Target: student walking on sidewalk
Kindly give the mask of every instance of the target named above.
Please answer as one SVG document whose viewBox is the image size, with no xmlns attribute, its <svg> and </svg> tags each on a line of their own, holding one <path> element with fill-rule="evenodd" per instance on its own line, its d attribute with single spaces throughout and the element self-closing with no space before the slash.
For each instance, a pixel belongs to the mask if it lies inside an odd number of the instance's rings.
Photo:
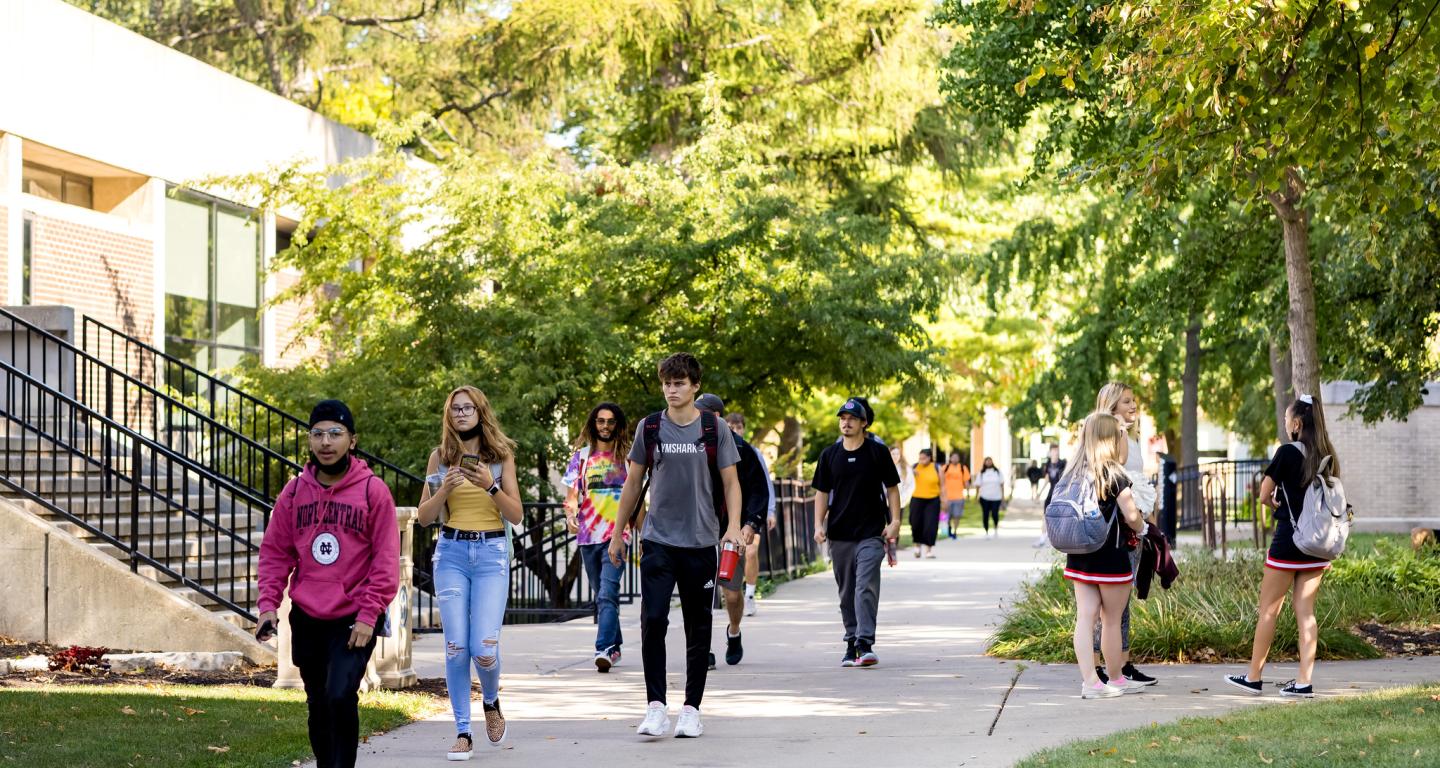
<svg viewBox="0 0 1440 768">
<path fill-rule="evenodd" d="M 882 562 L 888 558 L 894 566 L 894 546 L 900 527 L 899 476 L 883 444 L 867 438 L 868 412 L 856 398 L 850 398 L 838 412 L 841 440 L 828 446 L 820 455 L 813 480 L 816 542 L 828 543 L 839 594 L 846 646 L 842 667 L 872 666 L 878 663 L 875 646 Z"/>
<path fill-rule="evenodd" d="M 756 592 L 758 584 L 760 536 L 753 536 L 745 551 L 745 571 L 744 616 L 755 616 L 758 610 Z M 758 446 L 749 444 L 765 484 L 765 531 L 773 531 L 777 526 L 776 511 L 775 481 L 763 454 Z M 736 437 L 737 445 L 745 441 L 745 419 L 739 411 L 730 411 L 724 418 Z M 743 502 L 748 509 L 751 501 L 747 498 Z M 742 482 L 742 495 L 746 484 Z M 744 462 L 744 454 L 742 450 L 742 465 Z"/>
<path fill-rule="evenodd" d="M 1134 502 L 1124 467 L 1128 446 L 1118 420 L 1108 413 L 1092 413 L 1082 425 L 1079 444 L 1065 476 L 1089 482 L 1095 490 L 1099 511 L 1110 526 L 1105 541 L 1097 552 L 1067 555 L 1063 577 L 1073 583 L 1077 609 L 1077 617 L 1073 635 L 1073 645 L 1083 682 L 1080 696 L 1085 699 L 1112 697 L 1142 689 L 1124 677 L 1121 667 L 1120 621 L 1134 577 L 1128 554 L 1130 531 L 1142 532 L 1145 524 Z M 1104 659 L 1109 672 L 1109 683 L 1103 682 L 1096 676 L 1095 656 L 1091 644 L 1091 632 L 1098 616 L 1102 619 L 1102 646 Z"/>
<path fill-rule="evenodd" d="M 1158 493 L 1144 474 L 1144 457 L 1138 440 L 1139 428 L 1139 408 L 1133 390 L 1126 384 L 1119 382 L 1108 382 L 1097 393 L 1096 412 L 1113 414 L 1119 422 L 1126 439 L 1128 452 L 1124 465 L 1135 504 L 1150 525 L 1157 524 L 1154 513 Z M 1130 657 L 1130 607 L 1128 599 L 1121 618 L 1122 660 L 1122 672 L 1130 683 L 1146 686 L 1157 684 L 1157 680 L 1137 669 Z M 1132 572 L 1138 575 L 1143 543 L 1129 552 Z M 1093 647 L 1097 653 L 1101 648 L 1101 629 L 1097 624 L 1093 637 Z M 1101 681 L 1108 681 L 1106 671 L 1096 668 Z"/>
<path fill-rule="evenodd" d="M 511 549 L 510 527 L 523 521 L 523 509 L 515 473 L 515 442 L 505 435 L 486 396 L 477 388 L 468 385 L 455 388 L 446 398 L 441 415 L 441 442 L 428 459 L 426 483 L 417 514 L 421 525 L 442 524 L 433 557 L 434 582 L 446 646 L 446 682 L 458 735 L 446 758 L 468 761 L 474 748 L 471 724 L 471 665 L 479 675 L 487 741 L 497 747 L 504 741 L 508 728 L 499 703 L 501 663 L 500 634 L 509 594 Z"/>
<path fill-rule="evenodd" d="M 593 659 L 598 671 L 604 673 L 621 660 L 622 635 L 619 617 L 619 590 L 624 568 L 611 563 L 607 555 L 610 540 L 618 533 L 628 546 L 630 531 L 616 529 L 621 492 L 626 478 L 625 458 L 630 442 L 626 417 L 619 405 L 606 402 L 595 406 L 588 415 L 577 449 L 568 462 L 563 481 L 568 488 L 565 504 L 567 527 L 577 538 L 577 543 L 595 601 L 597 629 Z"/>
<path fill-rule="evenodd" d="M 1306 489 L 1321 475 L 1338 478 L 1340 474 L 1339 460 L 1329 438 L 1320 401 L 1303 393 L 1286 410 L 1286 430 L 1292 442 L 1281 446 L 1275 453 L 1261 483 L 1260 500 L 1274 511 L 1275 533 L 1267 554 L 1260 591 L 1257 624 L 1254 634 L 1251 659 L 1247 674 L 1226 676 L 1226 682 L 1255 696 L 1262 692 L 1262 674 L 1287 593 L 1294 592 L 1293 611 L 1298 625 L 1299 667 L 1296 679 L 1283 685 L 1279 695 L 1290 698 L 1313 698 L 1312 680 L 1318 641 L 1318 625 L 1314 611 L 1322 578 L 1331 563 L 1303 553 L 1293 541 L 1294 527 L 1302 513 Z"/>
<path fill-rule="evenodd" d="M 667 408 L 642 420 L 629 455 L 617 526 L 625 528 L 642 498 L 641 480 L 649 475 L 650 508 L 641 528 L 641 639 L 648 708 L 636 734 L 661 737 L 668 728 L 665 637 L 668 629 L 671 596 L 678 586 L 686 639 L 686 673 L 685 702 L 674 731 L 675 737 L 697 737 L 704 733 L 699 710 L 704 693 L 712 631 L 712 604 L 717 577 L 717 545 L 724 541 L 741 548 L 741 490 L 736 467 L 739 457 L 731 431 L 716 416 L 697 410 L 694 400 L 700 390 L 701 366 L 691 354 L 680 352 L 663 359 L 657 368 Z M 612 537 L 608 553 L 612 564 L 619 566 L 625 553 L 623 539 Z"/>
<path fill-rule="evenodd" d="M 277 612 L 288 584 L 291 606 L 289 617 L 292 661 L 300 672 L 307 700 L 309 740 L 319 768 L 352 768 L 356 762 L 359 734 L 358 690 L 379 635 L 387 636 L 386 612 L 399 587 L 399 536 L 391 491 L 353 452 L 356 446 L 355 420 L 347 406 L 338 400 L 324 400 L 310 414 L 308 435 L 310 459 L 301 475 L 289 481 L 278 498 L 260 548 L 258 582 L 259 591 L 257 640 L 265 641 L 277 631 Z"/>
<path fill-rule="evenodd" d="M 933 546 L 937 543 L 941 498 L 945 490 L 943 477 L 934 461 L 931 449 L 921 449 L 913 470 L 915 481 L 909 516 L 915 557 L 919 559 L 923 555 L 928 558 L 934 558 Z"/>
<path fill-rule="evenodd" d="M 977 496 L 982 510 L 982 522 L 987 538 L 992 536 L 991 522 L 993 518 L 993 535 L 997 537 L 1001 511 L 1005 498 L 1006 482 L 1004 476 L 996 466 L 992 458 L 986 457 L 976 481 L 978 486 Z"/>
<path fill-rule="evenodd" d="M 971 473 L 958 451 L 951 451 L 944 472 L 943 482 L 945 493 L 947 520 L 947 535 L 952 540 L 957 538 L 956 530 L 963 515 L 967 492 L 971 477 Z"/>
</svg>

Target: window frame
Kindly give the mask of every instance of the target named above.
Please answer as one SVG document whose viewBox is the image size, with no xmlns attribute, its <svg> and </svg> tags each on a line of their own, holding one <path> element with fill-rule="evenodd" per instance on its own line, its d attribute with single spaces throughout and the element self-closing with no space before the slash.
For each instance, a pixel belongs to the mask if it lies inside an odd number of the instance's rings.
<svg viewBox="0 0 1440 768">
<path fill-rule="evenodd" d="M 59 199 L 52 201 L 89 210 L 96 210 L 94 206 L 94 177 L 87 176 L 27 160 L 22 160 L 22 191 L 24 187 L 24 182 L 26 171 L 32 169 L 47 173 L 55 174 L 61 177 Z M 66 182 L 82 183 L 90 189 L 90 205 L 82 205 L 66 200 Z"/>
</svg>

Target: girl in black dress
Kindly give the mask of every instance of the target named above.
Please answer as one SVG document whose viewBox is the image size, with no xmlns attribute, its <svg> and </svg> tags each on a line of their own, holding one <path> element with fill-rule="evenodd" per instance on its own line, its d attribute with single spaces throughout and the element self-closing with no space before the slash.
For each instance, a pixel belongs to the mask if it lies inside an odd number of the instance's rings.
<svg viewBox="0 0 1440 768">
<path fill-rule="evenodd" d="M 1077 608 L 1073 644 L 1082 678 L 1081 698 L 1107 698 L 1143 689 L 1124 677 L 1120 625 L 1134 576 L 1129 556 L 1128 531 L 1141 532 L 1145 526 L 1141 513 L 1134 503 L 1124 465 L 1128 455 L 1126 434 L 1112 414 L 1096 412 L 1087 417 L 1081 429 L 1079 444 L 1065 474 L 1087 480 L 1093 484 L 1101 513 L 1110 523 L 1109 534 L 1099 550 L 1084 555 L 1067 555 L 1064 578 L 1073 582 Z M 1098 678 L 1091 634 L 1098 617 L 1102 620 L 1101 646 L 1109 680 L 1106 684 Z"/>
<path fill-rule="evenodd" d="M 1301 394 L 1286 411 L 1286 430 L 1292 441 L 1278 449 L 1265 473 L 1260 490 L 1260 501 L 1274 510 L 1275 531 L 1266 559 L 1260 593 L 1257 625 L 1255 630 L 1250 664 L 1247 675 L 1228 675 L 1226 682 L 1252 695 L 1261 694 L 1263 670 L 1287 593 L 1294 591 L 1293 611 L 1297 620 L 1299 639 L 1299 668 L 1296 679 L 1284 684 L 1280 692 L 1283 697 L 1313 698 L 1311 679 L 1314 667 L 1318 636 L 1315 606 L 1321 579 L 1330 562 L 1302 553 L 1293 542 L 1293 516 L 1301 515 L 1305 489 L 1315 478 L 1322 460 L 1328 456 L 1332 459 L 1325 474 L 1334 477 L 1340 476 L 1339 460 L 1328 437 L 1320 402 L 1309 395 Z"/>
</svg>

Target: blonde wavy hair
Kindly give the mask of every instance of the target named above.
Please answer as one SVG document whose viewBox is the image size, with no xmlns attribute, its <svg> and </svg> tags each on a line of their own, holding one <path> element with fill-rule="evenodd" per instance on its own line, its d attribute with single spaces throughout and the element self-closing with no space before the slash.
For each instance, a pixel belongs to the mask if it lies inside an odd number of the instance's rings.
<svg viewBox="0 0 1440 768">
<path fill-rule="evenodd" d="M 1118 478 L 1127 477 L 1123 464 L 1118 460 L 1121 443 L 1126 438 L 1118 419 L 1108 412 L 1098 411 L 1088 415 L 1082 425 L 1076 450 L 1067 467 L 1066 474 L 1088 479 L 1093 483 L 1099 499 L 1107 499 L 1112 485 Z"/>
<path fill-rule="evenodd" d="M 485 463 L 499 463 L 514 455 L 517 444 L 504 433 L 489 401 L 482 391 L 472 385 L 463 385 L 453 390 L 446 398 L 442 411 L 442 430 L 440 446 L 438 450 L 440 461 L 447 466 L 456 466 L 463 454 L 462 440 L 453 423 L 450 409 L 456 396 L 461 393 L 466 394 L 475 405 L 477 418 L 480 428 L 478 454 Z"/>
<path fill-rule="evenodd" d="M 1096 397 L 1095 411 L 1114 415 L 1115 410 L 1127 392 L 1133 394 L 1133 388 L 1123 382 L 1111 381 L 1101 387 Z M 1130 436 L 1139 439 L 1139 418 L 1129 426 L 1127 431 Z"/>
</svg>

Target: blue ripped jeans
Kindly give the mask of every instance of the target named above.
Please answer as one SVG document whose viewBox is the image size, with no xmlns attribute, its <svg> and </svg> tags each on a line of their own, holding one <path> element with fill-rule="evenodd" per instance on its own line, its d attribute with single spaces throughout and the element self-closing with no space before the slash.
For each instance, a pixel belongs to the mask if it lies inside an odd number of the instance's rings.
<svg viewBox="0 0 1440 768">
<path fill-rule="evenodd" d="M 446 646 L 446 680 L 458 734 L 471 733 L 471 667 L 478 673 L 485 703 L 494 703 L 498 698 L 501 666 L 499 640 L 508 598 L 510 565 L 506 543 L 502 537 L 478 542 L 442 538 L 437 541 L 433 563 L 434 582 Z"/>
</svg>

